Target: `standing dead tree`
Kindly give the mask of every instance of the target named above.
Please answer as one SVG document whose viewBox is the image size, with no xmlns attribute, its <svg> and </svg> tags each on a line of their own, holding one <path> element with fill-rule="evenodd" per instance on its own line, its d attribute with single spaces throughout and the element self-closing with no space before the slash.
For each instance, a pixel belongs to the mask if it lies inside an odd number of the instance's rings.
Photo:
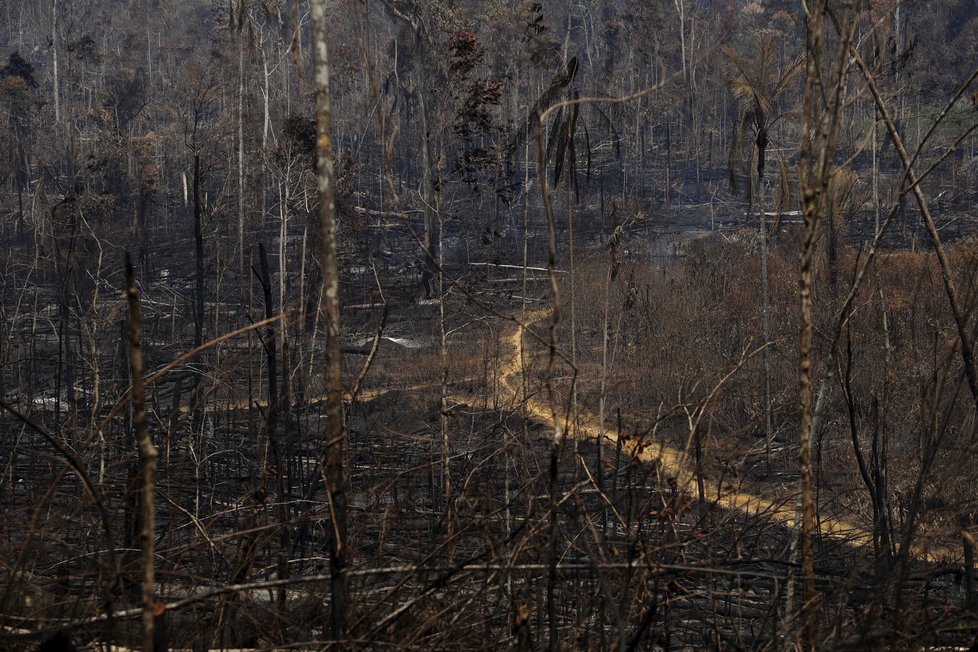
<svg viewBox="0 0 978 652">
<path fill-rule="evenodd" d="M 346 579 L 347 551 L 347 478 L 344 458 L 347 440 L 343 415 L 342 395 L 343 391 L 339 323 L 339 282 L 336 249 L 336 214 L 331 131 L 331 117 L 325 0 L 312 0 L 311 5 L 315 96 L 316 100 L 316 132 L 317 182 L 321 239 L 320 261 L 324 295 L 320 305 L 320 318 L 326 332 L 326 440 L 318 461 L 326 490 L 330 513 L 329 542 L 331 583 L 331 626 L 333 638 L 341 648 L 346 628 L 348 604 L 348 588 Z"/>
<path fill-rule="evenodd" d="M 133 382 L 132 396 L 133 410 L 133 427 L 135 431 L 141 468 L 140 505 L 142 564 L 142 621 L 144 650 L 154 649 L 154 589 L 155 525 L 154 488 L 157 466 L 157 451 L 148 432 L 145 402 L 145 384 L 141 341 L 142 327 L 139 297 L 132 263 L 127 252 L 125 261 L 127 293 L 129 308 L 128 346 L 130 366 Z"/>
<path fill-rule="evenodd" d="M 748 223 L 756 205 L 759 216 L 763 339 L 765 343 L 770 342 L 770 299 L 768 265 L 768 240 L 767 211 L 764 195 L 767 150 L 772 132 L 779 121 L 791 114 L 781 106 L 785 101 L 784 97 L 802 72 L 803 59 L 799 56 L 781 69 L 777 64 L 775 39 L 758 37 L 755 44 L 756 52 L 752 58 L 742 57 L 730 48 L 724 50 L 725 55 L 735 66 L 738 73 L 731 81 L 731 91 L 740 105 L 740 117 L 735 125 L 731 142 L 729 179 L 732 190 L 737 191 L 737 169 L 744 168 L 747 177 Z M 774 431 L 771 398 L 771 374 L 770 351 L 766 346 L 762 352 L 764 372 L 765 438 L 767 473 L 771 472 L 771 448 Z M 746 131 L 753 136 L 747 159 L 743 161 L 743 147 Z M 788 176 L 783 159 L 778 161 L 781 178 Z M 756 181 L 748 164 L 756 162 Z"/>
<path fill-rule="evenodd" d="M 804 609 L 803 643 L 807 650 L 815 647 L 815 615 L 813 604 L 815 598 L 813 537 L 815 528 L 814 509 L 814 489 L 811 452 L 813 402 L 811 360 L 813 328 L 813 307 L 812 292 L 814 259 L 821 220 L 825 213 L 829 186 L 834 170 L 834 156 L 839 137 L 843 114 L 847 76 L 851 62 L 848 51 L 857 22 L 855 12 L 838 31 L 839 45 L 835 58 L 827 60 L 827 45 L 823 42 L 828 5 L 827 0 L 804 2 L 807 20 L 806 29 L 806 80 L 804 94 L 804 124 L 798 170 L 803 209 L 804 233 L 799 269 L 799 286 L 801 313 L 799 345 L 799 405 L 801 413 L 801 426 L 799 438 L 799 464 L 801 475 L 801 506 L 802 572 L 804 579 Z"/>
</svg>

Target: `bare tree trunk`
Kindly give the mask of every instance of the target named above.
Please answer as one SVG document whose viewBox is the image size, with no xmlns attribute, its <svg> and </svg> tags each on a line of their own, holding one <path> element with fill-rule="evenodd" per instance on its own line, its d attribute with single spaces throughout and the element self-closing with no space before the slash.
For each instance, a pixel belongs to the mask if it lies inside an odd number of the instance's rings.
<svg viewBox="0 0 978 652">
<path fill-rule="evenodd" d="M 573 181 L 576 171 L 572 165 L 565 180 L 567 219 L 568 245 L 569 288 L 570 318 L 569 322 L 570 330 L 571 364 L 576 367 L 577 363 L 576 303 L 576 281 L 575 276 L 576 270 L 574 252 L 575 245 L 574 234 L 573 189 Z M 571 388 L 571 412 L 572 416 L 571 433 L 573 440 L 574 451 L 578 451 L 577 428 L 579 420 L 576 385 Z M 567 131 L 567 137 L 571 140 L 574 136 L 572 122 L 568 122 Z"/>
<path fill-rule="evenodd" d="M 954 281 L 953 272 L 940 238 L 926 199 L 920 186 L 919 180 L 910 155 L 907 151 L 895 120 L 891 117 L 873 76 L 859 54 L 852 48 L 853 59 L 859 67 L 872 94 L 878 110 L 904 168 L 904 172 L 923 219 L 937 259 L 942 281 L 959 337 L 964 369 L 973 400 L 978 406 L 978 373 L 975 360 L 973 344 L 967 332 L 967 317 L 961 303 Z M 978 75 L 977 68 L 969 80 L 970 84 Z M 961 86 L 960 95 L 967 86 Z"/>
<path fill-rule="evenodd" d="M 52 52 L 53 95 L 54 100 L 55 120 L 56 129 L 60 124 L 60 103 L 59 80 L 57 20 L 59 12 L 58 4 L 58 0 L 52 0 L 51 44 Z"/>
<path fill-rule="evenodd" d="M 321 260 L 324 298 L 320 310 L 320 317 L 326 332 L 326 441 L 319 463 L 324 479 L 332 519 L 329 540 L 331 582 L 331 622 L 332 636 L 340 649 L 346 628 L 349 595 L 346 578 L 347 545 L 347 480 L 344 458 L 347 438 L 343 419 L 341 361 L 339 333 L 339 288 L 336 252 L 336 215 L 334 195 L 328 57 L 326 38 L 326 0 L 311 0 L 312 40 L 316 102 L 318 190 L 321 237 Z"/>
<path fill-rule="evenodd" d="M 237 95 L 238 99 L 237 114 L 237 157 L 238 195 L 237 199 L 238 231 L 239 277 L 244 281 L 244 227 L 245 219 L 244 198 L 245 194 L 244 181 L 244 137 L 243 114 L 244 90 L 244 51 L 243 38 L 239 32 L 238 39 L 238 90 Z"/>
<path fill-rule="evenodd" d="M 193 202 L 194 231 L 196 260 L 195 275 L 195 327 L 194 344 L 195 348 L 201 346 L 203 339 L 204 313 L 204 260 L 202 229 L 203 207 L 203 194 L 199 154 L 194 153 L 193 188 Z"/>
<path fill-rule="evenodd" d="M 963 542 L 965 565 L 964 581 L 966 594 L 966 607 L 974 613 L 978 613 L 978 598 L 976 598 L 975 569 L 975 557 L 974 553 L 976 544 L 975 539 L 967 530 L 963 529 L 961 531 Z"/>
<path fill-rule="evenodd" d="M 820 213 L 821 189 L 819 182 L 820 159 L 816 150 L 820 143 L 809 135 L 815 130 L 818 119 L 815 110 L 815 97 L 819 90 L 819 69 L 825 0 L 820 0 L 815 7 L 808 7 L 807 44 L 808 48 L 807 77 L 804 96 L 805 116 L 804 134 L 799 169 L 802 191 L 804 234 L 799 270 L 799 284 L 801 315 L 799 346 L 799 404 L 801 415 L 801 424 L 799 438 L 799 463 L 801 478 L 801 548 L 803 584 L 804 588 L 802 604 L 808 606 L 815 593 L 814 580 L 813 539 L 814 523 L 811 451 L 812 396 L 811 352 L 813 331 L 812 298 L 813 264 Z M 814 649 L 814 618 L 807 612 L 803 622 L 803 644 L 806 649 Z M 816 158 L 814 171 L 811 165 Z"/>
<path fill-rule="evenodd" d="M 801 423 L 799 442 L 799 460 L 802 490 L 802 573 L 804 577 L 804 604 L 814 597 L 814 571 L 812 538 L 814 530 L 813 491 L 811 451 L 812 388 L 811 367 L 811 353 L 813 326 L 811 288 L 812 290 L 814 248 L 819 216 L 817 205 L 818 198 L 813 192 L 804 198 L 804 214 L 805 232 L 800 267 L 801 330 L 799 343 L 800 359 L 799 363 Z M 811 649 L 813 643 L 812 617 L 805 617 L 805 630 L 806 648 Z"/>
<path fill-rule="evenodd" d="M 271 127 L 269 95 L 271 91 L 270 86 L 270 72 L 268 67 L 268 63 L 264 48 L 262 48 L 262 62 L 263 68 L 264 84 L 261 90 L 263 97 L 263 120 L 262 143 L 262 152 L 267 152 L 268 137 Z"/>
<path fill-rule="evenodd" d="M 422 178 L 421 193 L 424 215 L 424 227 L 423 240 L 424 244 L 422 282 L 423 299 L 431 299 L 431 280 L 435 273 L 441 274 L 433 269 L 436 265 L 436 257 L 440 251 L 440 243 L 435 241 L 440 237 L 440 218 L 436 217 L 435 202 L 435 178 L 436 172 L 431 149 L 432 145 L 431 120 L 429 102 L 433 94 L 430 88 L 430 76 L 424 68 L 423 58 L 428 47 L 423 38 L 421 22 L 415 26 L 416 34 L 415 72 L 419 86 L 418 95 L 419 113 L 422 132 L 421 137 L 421 152 Z"/>
<path fill-rule="evenodd" d="M 274 466 L 277 497 L 276 501 L 280 529 L 280 545 L 277 574 L 280 580 L 287 579 L 289 572 L 287 555 L 290 548 L 288 522 L 288 510 L 285 493 L 284 478 L 287 461 L 284 457 L 279 432 L 279 412 L 281 397 L 278 389 L 277 346 L 278 334 L 274 326 L 270 325 L 264 339 L 264 345 L 268 367 L 268 404 L 266 412 L 266 428 L 268 440 L 271 446 Z M 266 320 L 273 318 L 275 313 L 272 295 L 272 287 L 266 250 L 263 243 L 259 243 L 260 282 L 262 286 Z M 281 587 L 277 597 L 277 605 L 280 610 L 285 609 L 286 587 Z"/>
<path fill-rule="evenodd" d="M 561 420 L 558 408 L 559 401 L 553 382 L 557 348 L 557 334 L 561 313 L 561 299 L 556 274 L 556 227 L 549 193 L 546 182 L 546 159 L 543 141 L 543 117 L 538 115 L 538 121 L 536 138 L 538 143 L 537 176 L 548 227 L 548 274 L 553 305 L 549 329 L 549 351 L 546 375 L 550 412 L 554 430 L 551 442 L 548 479 L 549 520 L 546 556 L 548 572 L 545 590 L 545 597 L 548 627 L 548 650 L 555 651 L 560 647 L 556 600 L 559 529 L 558 514 L 559 493 L 558 472 L 560 458 L 566 438 L 566 433 L 571 426 L 568 411 Z M 576 375 L 572 375 L 570 393 L 576 390 Z"/>
<path fill-rule="evenodd" d="M 770 330 L 770 302 L 768 256 L 768 236 L 763 188 L 763 170 L 758 170 L 758 202 L 760 217 L 761 260 L 762 323 L 762 333 L 765 346 L 762 351 L 762 356 L 764 379 L 765 433 L 765 455 L 767 476 L 771 475 L 771 453 L 773 433 L 773 422 L 771 400 L 771 378 L 770 347 L 766 345 L 771 341 Z"/>
<path fill-rule="evenodd" d="M 879 186 L 879 158 L 878 135 L 878 110 L 874 103 L 873 110 L 872 143 L 872 198 L 874 210 L 874 236 L 879 233 L 880 225 L 880 209 Z"/>
<path fill-rule="evenodd" d="M 804 127 L 798 168 L 803 209 L 804 233 L 799 269 L 799 287 L 801 320 L 799 342 L 799 406 L 801 414 L 799 441 L 799 463 L 801 479 L 801 551 L 804 593 L 803 646 L 808 650 L 816 647 L 816 629 L 813 538 L 815 530 L 813 478 L 811 452 L 813 410 L 812 372 L 813 306 L 812 291 L 816 242 L 820 222 L 826 211 L 826 200 L 840 128 L 847 74 L 851 61 L 848 52 L 856 23 L 855 15 L 847 17 L 848 22 L 843 26 L 836 23 L 839 39 L 839 52 L 830 60 L 833 66 L 828 76 L 820 67 L 826 56 L 823 40 L 825 17 L 830 11 L 827 0 L 806 0 L 805 7 L 807 18 L 807 49 L 806 82 L 804 92 Z"/>
<path fill-rule="evenodd" d="M 450 562 L 452 555 L 453 521 L 454 515 L 450 470 L 451 446 L 448 413 L 448 380 L 449 376 L 447 334 L 445 322 L 445 292 L 444 269 L 444 219 L 439 201 L 437 208 L 437 290 L 439 306 L 439 355 L 441 364 L 440 403 L 440 425 L 442 437 L 442 487 L 447 555 Z"/>
<path fill-rule="evenodd" d="M 685 30 L 686 17 L 685 12 L 685 4 L 684 0 L 674 0 L 674 2 L 679 22 L 680 43 L 681 65 L 683 80 L 687 81 L 687 54 Z"/>
<path fill-rule="evenodd" d="M 195 267 L 194 348 L 200 347 L 203 341 L 204 315 L 204 296 L 205 290 L 204 257 L 202 228 L 204 193 L 203 195 L 201 166 L 199 153 L 194 152 L 193 186 L 193 207 L 195 251 Z M 203 422 L 203 411 L 201 407 L 194 407 L 191 430 L 195 433 L 199 432 Z M 200 405 L 199 392 L 193 392 L 198 398 L 194 400 L 195 405 Z M 198 377 L 197 386 L 203 381 L 203 373 Z"/>
<path fill-rule="evenodd" d="M 140 488 L 141 545 L 142 551 L 142 625 L 144 650 L 154 650 L 154 599 L 155 513 L 153 499 L 157 462 L 157 451 L 149 435 L 146 422 L 144 371 L 140 339 L 142 331 L 139 300 L 131 259 L 127 252 L 125 262 L 128 300 L 130 316 L 128 332 L 130 365 L 132 376 L 133 427 L 135 431 L 142 472 Z"/>
</svg>

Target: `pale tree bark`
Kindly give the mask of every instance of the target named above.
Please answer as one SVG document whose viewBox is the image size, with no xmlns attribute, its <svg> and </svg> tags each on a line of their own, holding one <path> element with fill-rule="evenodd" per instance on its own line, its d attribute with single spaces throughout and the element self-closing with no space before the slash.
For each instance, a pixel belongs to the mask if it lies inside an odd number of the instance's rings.
<svg viewBox="0 0 978 652">
<path fill-rule="evenodd" d="M 686 30 L 686 21 L 685 0 L 674 0 L 674 4 L 676 9 L 679 22 L 681 63 L 683 80 L 687 82 L 687 67 Z"/>
<path fill-rule="evenodd" d="M 311 0 L 312 36 L 317 137 L 317 180 L 321 237 L 321 256 L 323 295 L 320 310 L 320 319 L 326 331 L 326 442 L 318 460 L 326 489 L 332 523 L 329 532 L 331 584 L 331 628 L 333 638 L 341 648 L 346 627 L 348 604 L 348 589 L 346 579 L 347 545 L 347 480 L 344 460 L 347 438 L 343 419 L 341 361 L 339 333 L 339 288 L 336 249 L 336 216 L 334 192 L 328 57 L 326 37 L 326 0 Z"/>
</svg>

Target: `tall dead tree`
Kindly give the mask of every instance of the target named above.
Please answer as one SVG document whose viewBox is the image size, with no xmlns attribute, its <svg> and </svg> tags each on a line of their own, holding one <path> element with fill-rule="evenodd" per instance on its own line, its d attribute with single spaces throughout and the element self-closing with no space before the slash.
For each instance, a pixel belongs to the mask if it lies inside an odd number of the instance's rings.
<svg viewBox="0 0 978 652">
<path fill-rule="evenodd" d="M 801 414 L 799 440 L 799 464 L 801 480 L 801 529 L 802 573 L 804 577 L 803 649 L 814 649 L 816 642 L 814 559 L 813 537 L 815 532 L 814 487 L 811 455 L 813 427 L 812 355 L 814 327 L 812 294 L 817 237 L 822 219 L 828 212 L 829 185 L 836 171 L 834 159 L 839 139 L 846 98 L 846 83 L 852 62 L 848 52 L 856 26 L 855 12 L 850 12 L 844 25 L 837 25 L 838 48 L 834 53 L 829 49 L 833 41 L 826 39 L 826 17 L 830 11 L 827 0 L 807 0 L 803 4 L 806 16 L 806 59 L 803 113 L 804 126 L 798 165 L 798 172 L 803 211 L 804 232 L 799 267 L 800 328 L 799 345 L 799 406 Z"/>
<path fill-rule="evenodd" d="M 432 281 L 438 274 L 438 256 L 441 234 L 436 206 L 437 180 L 436 158 L 433 150 L 435 133 L 433 98 L 436 94 L 434 73 L 430 59 L 435 47 L 426 24 L 427 17 L 424 12 L 425 4 L 416 2 L 397 3 L 390 0 L 384 0 L 383 5 L 393 17 L 410 29 L 414 37 L 413 46 L 414 87 L 412 93 L 405 88 L 406 93 L 413 96 L 417 106 L 421 132 L 419 146 L 421 161 L 421 182 L 419 190 L 424 218 L 424 228 L 422 236 L 422 282 L 418 298 L 432 299 Z"/>
<path fill-rule="evenodd" d="M 125 259 L 125 269 L 129 310 L 128 349 L 132 380 L 133 424 L 137 440 L 141 471 L 139 494 L 141 531 L 142 567 L 143 572 L 141 596 L 142 606 L 142 625 L 144 649 L 154 650 L 154 606 L 155 512 L 153 499 L 158 455 L 149 433 L 146 420 L 144 371 L 141 345 L 142 323 L 140 315 L 139 293 L 137 288 L 131 260 L 127 252 Z"/>
<path fill-rule="evenodd" d="M 787 93 L 803 70 L 804 59 L 799 56 L 783 67 L 778 65 L 777 43 L 775 38 L 758 36 L 755 41 L 755 51 L 752 56 L 742 56 L 732 49 L 724 49 L 725 57 L 734 64 L 738 74 L 730 81 L 731 90 L 740 107 L 740 115 L 735 125 L 731 144 L 729 168 L 731 189 L 737 192 L 737 169 L 744 169 L 747 178 L 748 224 L 756 207 L 759 218 L 761 269 L 762 327 L 764 342 L 770 342 L 770 298 L 768 264 L 768 229 L 764 190 L 767 159 L 767 148 L 771 143 L 771 136 L 777 124 L 790 113 L 783 108 Z M 771 367 L 769 346 L 762 350 L 764 377 L 765 435 L 766 472 L 771 474 L 771 450 L 774 430 L 771 395 Z M 749 154 L 744 159 L 744 140 L 749 142 Z M 750 167 L 750 163 L 756 164 L 756 182 Z"/>
<path fill-rule="evenodd" d="M 320 309 L 320 318 L 326 333 L 326 441 L 319 457 L 319 465 L 326 489 L 332 523 L 329 532 L 331 584 L 331 626 L 333 639 L 342 647 L 348 607 L 348 589 L 346 581 L 347 539 L 346 507 L 347 503 L 347 480 L 345 464 L 346 434 L 343 418 L 341 363 L 339 332 L 339 286 L 336 250 L 336 213 L 334 191 L 328 56 L 326 37 L 326 0 L 311 0 L 311 12 L 313 31 L 312 39 L 316 106 L 316 131 L 317 181 L 321 238 L 320 263 L 322 267 L 323 296 Z"/>
</svg>

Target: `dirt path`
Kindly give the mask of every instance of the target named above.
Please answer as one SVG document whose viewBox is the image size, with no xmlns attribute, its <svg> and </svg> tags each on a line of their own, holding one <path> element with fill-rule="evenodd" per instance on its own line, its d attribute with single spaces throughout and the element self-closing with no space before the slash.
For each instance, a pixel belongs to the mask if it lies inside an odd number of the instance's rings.
<svg viewBox="0 0 978 652">
<path fill-rule="evenodd" d="M 708 500 L 725 509 L 735 510 L 752 515 L 762 515 L 793 529 L 800 516 L 794 506 L 742 491 L 728 483 L 719 484 L 710 478 L 704 478 L 704 493 Z M 517 405 L 523 400 L 524 369 L 522 365 L 526 326 L 548 318 L 551 313 L 549 309 L 541 309 L 527 315 L 525 325 L 518 325 L 501 335 L 499 359 L 497 373 L 506 398 Z M 663 472 L 675 478 L 678 487 L 691 496 L 698 492 L 695 469 L 685 452 L 660 442 L 644 442 L 640 449 L 639 442 L 623 439 L 621 449 L 643 461 L 659 463 Z M 822 536 L 854 546 L 872 546 L 872 534 L 864 527 L 844 518 L 823 515 L 816 525 Z M 960 551 L 946 545 L 936 544 L 924 546 L 918 543 L 911 545 L 911 555 L 919 560 L 935 563 L 960 560 Z M 525 410 L 530 418 L 553 427 L 550 405 L 544 400 L 532 397 L 526 401 Z M 579 439 L 595 439 L 601 430 L 596 415 L 580 411 L 576 435 Z M 618 434 L 606 427 L 604 438 L 613 446 L 617 446 Z"/>
<path fill-rule="evenodd" d="M 764 515 L 789 527 L 794 527 L 798 516 L 794 507 L 756 495 L 739 491 L 728 483 L 719 484 L 708 478 L 704 478 L 704 494 L 719 507 L 754 515 Z M 683 451 L 658 442 L 645 442 L 641 449 L 636 441 L 622 440 L 623 450 L 645 462 L 658 462 L 665 473 L 675 478 L 678 487 L 687 493 L 696 495 L 697 486 L 694 468 Z M 525 327 L 521 325 L 502 335 L 498 374 L 507 397 L 515 403 L 522 402 L 524 374 L 522 367 Z M 840 518 L 823 517 L 819 525 L 822 535 L 853 545 L 871 545 L 873 539 L 866 529 Z M 526 402 L 525 409 L 529 418 L 553 426 L 550 406 L 546 400 L 531 398 Z M 600 424 L 594 415 L 581 412 L 576 433 L 577 438 L 596 438 L 600 430 Z M 551 313 L 547 310 L 531 313 L 527 318 L 528 325 L 547 317 Z M 617 446 L 618 434 L 606 428 L 604 437 L 613 445 Z"/>
<path fill-rule="evenodd" d="M 551 313 L 549 309 L 541 309 L 528 314 L 524 325 L 514 325 L 501 333 L 499 352 L 495 374 L 503 394 L 500 398 L 501 402 L 522 405 L 529 419 L 554 427 L 550 404 L 544 399 L 532 396 L 524 402 L 523 384 L 525 376 L 523 367 L 526 326 L 547 319 Z M 799 515 L 794 506 L 740 490 L 729 483 L 719 483 L 709 478 L 704 478 L 704 493 L 708 500 L 725 509 L 736 510 L 746 514 L 763 516 L 791 528 L 795 527 Z M 663 472 L 675 479 L 678 487 L 690 496 L 698 493 L 695 469 L 686 452 L 661 442 L 639 442 L 623 438 L 621 447 L 627 454 L 645 462 L 657 462 Z M 867 529 L 844 518 L 823 515 L 817 525 L 821 535 L 854 546 L 872 545 L 872 537 Z M 363 390 L 358 399 L 368 401 L 395 391 L 438 391 L 439 382 L 427 382 L 398 388 L 379 388 Z M 581 439 L 595 439 L 601 429 L 596 416 L 582 411 L 579 415 L 575 436 Z M 935 547 L 925 550 L 915 546 L 912 554 L 921 560 L 936 561 L 954 557 L 954 553 L 943 547 Z M 474 397 L 451 391 L 448 398 L 453 402 L 471 405 Z M 604 437 L 608 446 L 616 447 L 619 438 L 617 433 L 606 427 Z M 326 399 L 323 395 L 306 399 L 312 404 Z M 248 405 L 243 403 L 232 407 L 244 408 Z M 460 382 L 469 382 L 475 378 L 467 378 Z"/>
</svg>

